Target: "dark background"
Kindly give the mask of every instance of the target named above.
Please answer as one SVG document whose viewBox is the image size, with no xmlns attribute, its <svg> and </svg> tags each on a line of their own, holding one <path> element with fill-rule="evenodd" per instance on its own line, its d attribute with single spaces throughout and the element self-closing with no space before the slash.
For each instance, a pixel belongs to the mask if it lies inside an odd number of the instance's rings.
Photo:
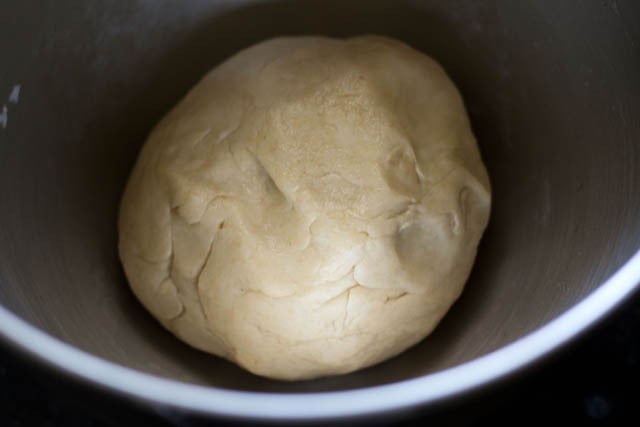
<svg viewBox="0 0 640 427">
<path fill-rule="evenodd" d="M 400 420 L 392 425 L 406 427 L 428 423 L 432 425 L 489 425 L 499 421 L 540 425 L 561 420 L 580 425 L 640 425 L 640 393 L 638 389 L 640 378 L 640 291 L 636 293 L 632 298 L 593 330 L 529 371 L 468 399 L 411 419 Z M 32 426 L 95 426 L 106 427 L 128 425 L 155 426 L 191 426 L 220 425 L 225 423 L 189 418 L 179 414 L 140 406 L 112 396 L 106 396 L 36 365 L 8 347 L 0 345 L 0 427 Z"/>
</svg>

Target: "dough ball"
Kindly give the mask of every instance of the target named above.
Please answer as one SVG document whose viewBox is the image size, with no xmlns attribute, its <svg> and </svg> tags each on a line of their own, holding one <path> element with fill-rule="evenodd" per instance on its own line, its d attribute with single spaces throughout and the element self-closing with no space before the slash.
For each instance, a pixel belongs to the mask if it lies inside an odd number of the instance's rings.
<svg viewBox="0 0 640 427">
<path fill-rule="evenodd" d="M 280 38 L 263 42 L 238 53 L 206 75 L 153 130 L 139 156 L 122 200 L 119 221 L 119 252 L 130 285 L 141 302 L 168 330 L 194 347 L 228 359 L 257 374 L 278 379 L 295 380 L 350 372 L 385 360 L 414 345 L 430 333 L 461 292 L 470 271 L 490 210 L 490 186 L 460 95 L 441 67 L 428 57 L 396 40 L 366 35 L 343 40 L 320 37 Z"/>
</svg>

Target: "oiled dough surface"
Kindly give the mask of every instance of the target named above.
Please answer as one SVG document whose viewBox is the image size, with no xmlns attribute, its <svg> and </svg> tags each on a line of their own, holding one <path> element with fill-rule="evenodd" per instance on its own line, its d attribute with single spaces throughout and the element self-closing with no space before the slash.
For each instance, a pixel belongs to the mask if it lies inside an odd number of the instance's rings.
<svg viewBox="0 0 640 427">
<path fill-rule="evenodd" d="M 344 40 L 316 37 L 275 38 L 240 52 L 208 73 L 154 129 L 140 154 L 122 199 L 119 222 L 119 251 L 129 283 L 140 301 L 167 329 L 192 346 L 229 359 L 258 375 L 291 380 L 348 372 L 380 362 L 403 351 L 428 335 L 461 293 L 475 257 L 477 246 L 489 218 L 490 186 L 460 95 L 439 65 L 424 54 L 388 37 L 363 36 Z"/>
</svg>

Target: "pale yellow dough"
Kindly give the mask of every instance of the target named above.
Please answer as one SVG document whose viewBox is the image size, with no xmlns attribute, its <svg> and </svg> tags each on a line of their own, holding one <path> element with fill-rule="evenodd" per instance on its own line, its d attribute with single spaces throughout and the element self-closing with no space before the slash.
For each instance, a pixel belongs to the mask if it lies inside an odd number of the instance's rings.
<svg viewBox="0 0 640 427">
<path fill-rule="evenodd" d="M 119 222 L 119 252 L 130 285 L 141 302 L 167 329 L 194 347 L 229 359 L 257 374 L 278 379 L 295 380 L 350 372 L 385 360 L 414 345 L 430 333 L 462 291 L 490 211 L 490 186 L 460 95 L 441 67 L 430 58 L 398 41 L 371 35 L 343 40 L 320 37 L 279 38 L 263 42 L 238 53 L 206 75 L 153 130 L 140 155 L 122 199 Z"/>
</svg>

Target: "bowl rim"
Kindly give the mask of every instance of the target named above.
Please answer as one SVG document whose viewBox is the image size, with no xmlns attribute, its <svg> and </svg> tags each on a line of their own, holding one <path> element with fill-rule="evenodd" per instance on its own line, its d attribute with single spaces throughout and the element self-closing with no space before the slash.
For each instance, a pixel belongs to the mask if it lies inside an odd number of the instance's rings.
<svg viewBox="0 0 640 427">
<path fill-rule="evenodd" d="M 563 346 L 600 320 L 631 295 L 640 283 L 640 249 L 607 280 L 574 306 L 544 325 L 513 342 L 483 356 L 453 367 L 420 377 L 383 385 L 351 390 L 304 393 L 279 393 L 239 391 L 186 383 L 140 372 L 109 361 L 74 347 L 38 329 L 0 305 L 0 336 L 16 348 L 54 368 L 88 383 L 130 398 L 169 408 L 234 419 L 287 420 L 314 420 L 359 417 L 410 409 L 458 397 L 517 372 Z"/>
</svg>

